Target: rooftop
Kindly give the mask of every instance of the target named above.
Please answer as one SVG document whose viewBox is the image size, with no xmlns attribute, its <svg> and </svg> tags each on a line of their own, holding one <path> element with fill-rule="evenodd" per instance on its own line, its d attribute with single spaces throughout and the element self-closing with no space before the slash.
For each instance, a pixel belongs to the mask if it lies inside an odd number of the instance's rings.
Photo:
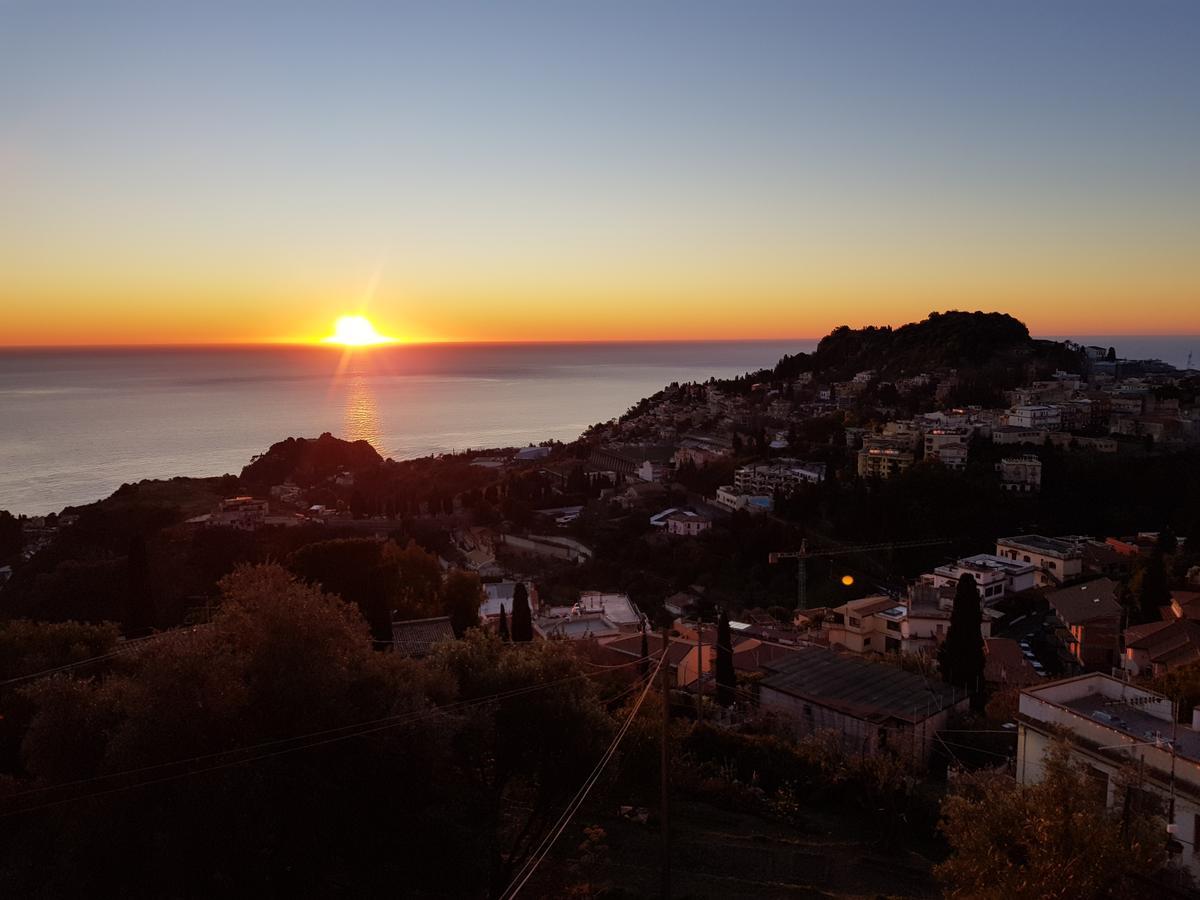
<svg viewBox="0 0 1200 900">
<path fill-rule="evenodd" d="M 1057 615 L 1068 625 L 1079 625 L 1098 618 L 1116 616 L 1120 615 L 1121 607 L 1116 598 L 1117 583 L 1106 577 L 1102 577 L 1094 580 L 1053 591 L 1046 595 L 1046 599 Z"/>
<path fill-rule="evenodd" d="M 997 539 L 997 545 L 1008 546 L 1018 549 L 1027 549 L 1045 555 L 1055 556 L 1061 558 L 1072 557 L 1080 555 L 1076 545 L 1070 542 L 1059 539 L 1046 537 L 1039 535 L 1030 534 Z"/>
<path fill-rule="evenodd" d="M 761 683 L 763 687 L 810 700 L 825 707 L 837 709 L 851 716 L 872 721 L 882 721 L 893 718 L 911 722 L 919 721 L 931 714 L 951 706 L 959 699 L 949 685 L 886 664 L 874 663 L 820 648 L 798 647 L 788 658 L 764 666 L 770 673 Z"/>
<path fill-rule="evenodd" d="M 455 636 L 448 616 L 422 619 L 397 621 L 392 623 L 393 645 L 395 651 L 404 655 L 418 657 L 427 655 L 437 643 L 447 640 L 454 640 Z"/>
</svg>

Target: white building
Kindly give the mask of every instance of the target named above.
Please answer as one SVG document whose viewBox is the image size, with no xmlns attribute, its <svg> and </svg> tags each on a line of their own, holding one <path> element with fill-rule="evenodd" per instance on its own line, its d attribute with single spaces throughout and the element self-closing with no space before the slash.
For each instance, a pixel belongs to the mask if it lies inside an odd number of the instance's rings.
<svg viewBox="0 0 1200 900">
<path fill-rule="evenodd" d="M 774 499 L 772 495 L 741 493 L 733 485 L 726 485 L 718 488 L 713 502 L 717 505 L 732 512 L 744 510 L 753 514 L 772 512 Z"/>
<path fill-rule="evenodd" d="M 241 530 L 253 531 L 262 526 L 266 517 L 269 513 L 269 504 L 267 500 L 254 498 L 249 496 L 239 496 L 220 501 L 218 510 L 209 517 L 207 524 L 211 526 L 231 527 Z"/>
<path fill-rule="evenodd" d="M 982 602 L 986 605 L 995 603 L 1005 595 L 1033 588 L 1036 583 L 1036 566 L 1031 563 L 1020 562 L 1007 557 L 989 554 L 977 554 L 938 567 L 931 573 L 923 576 L 923 580 L 937 588 L 956 587 L 961 576 L 965 574 L 972 575 L 979 590 Z"/>
<path fill-rule="evenodd" d="M 1036 783 L 1044 777 L 1046 752 L 1056 739 L 1065 738 L 1071 757 L 1103 790 L 1108 804 L 1118 803 L 1118 778 L 1122 769 L 1136 773 L 1143 799 L 1152 802 L 1167 822 L 1178 862 L 1200 877 L 1200 853 L 1196 853 L 1200 835 L 1200 708 L 1193 710 L 1191 726 L 1174 724 L 1171 701 L 1166 697 L 1099 673 L 1090 673 L 1021 691 L 1018 716 L 1017 779 L 1022 783 Z"/>
<path fill-rule="evenodd" d="M 1036 580 L 1038 586 L 1060 585 L 1080 575 L 1082 571 L 1082 551 L 1077 543 L 1061 539 L 1049 538 L 1038 535 L 1022 535 L 997 540 L 995 555 L 1017 561 L 1033 564 L 1037 571 Z"/>
<path fill-rule="evenodd" d="M 1049 405 L 1021 405 L 1012 407 L 1007 413 L 1007 424 L 1011 426 L 1047 430 L 1054 430 L 1059 427 L 1061 420 L 1060 412 L 1057 407 Z"/>
<path fill-rule="evenodd" d="M 712 527 L 712 520 L 706 516 L 691 510 L 677 510 L 666 517 L 666 526 L 668 534 L 682 536 L 695 536 Z"/>
<path fill-rule="evenodd" d="M 1022 493 L 1036 493 L 1040 491 L 1042 480 L 1042 462 L 1036 455 L 1029 454 L 1016 457 L 1003 458 L 995 467 L 1000 476 L 1002 487 L 1007 491 Z"/>
</svg>

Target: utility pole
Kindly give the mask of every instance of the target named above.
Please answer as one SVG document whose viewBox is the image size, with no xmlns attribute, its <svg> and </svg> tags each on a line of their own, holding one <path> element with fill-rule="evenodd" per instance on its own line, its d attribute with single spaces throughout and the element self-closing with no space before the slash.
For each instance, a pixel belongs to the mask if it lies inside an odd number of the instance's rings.
<svg viewBox="0 0 1200 900">
<path fill-rule="evenodd" d="M 660 812 L 662 845 L 662 883 L 661 892 L 662 900 L 669 900 L 671 894 L 670 881 L 670 841 L 669 818 L 669 736 L 670 710 L 669 669 L 668 653 L 669 649 L 669 632 L 665 626 L 662 635 L 663 656 L 661 662 L 661 680 L 663 723 L 660 759 L 661 773 L 661 808 Z"/>
<path fill-rule="evenodd" d="M 697 614 L 697 725 L 703 724 L 703 696 L 704 692 L 703 679 L 704 658 L 703 655 L 703 623 Z"/>
</svg>

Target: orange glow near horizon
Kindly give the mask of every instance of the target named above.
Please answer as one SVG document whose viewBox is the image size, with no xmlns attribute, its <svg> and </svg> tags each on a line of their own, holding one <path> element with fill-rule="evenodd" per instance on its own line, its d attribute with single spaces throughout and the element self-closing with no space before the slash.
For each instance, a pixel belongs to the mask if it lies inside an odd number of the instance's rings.
<svg viewBox="0 0 1200 900">
<path fill-rule="evenodd" d="M 359 315 L 340 316 L 335 324 L 334 334 L 328 336 L 322 339 L 323 343 L 335 344 L 348 347 L 360 347 L 396 343 L 397 339 L 379 334 L 375 329 L 373 325 L 366 317 Z"/>
</svg>

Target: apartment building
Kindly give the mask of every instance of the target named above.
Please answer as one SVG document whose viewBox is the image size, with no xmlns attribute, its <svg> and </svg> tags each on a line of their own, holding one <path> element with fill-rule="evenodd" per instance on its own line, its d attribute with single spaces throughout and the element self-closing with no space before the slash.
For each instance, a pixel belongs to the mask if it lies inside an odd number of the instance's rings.
<svg viewBox="0 0 1200 900">
<path fill-rule="evenodd" d="M 1061 415 L 1057 406 L 1036 404 L 1014 406 L 1007 412 L 1007 425 L 1025 428 L 1033 428 L 1045 430 L 1056 430 L 1061 424 Z"/>
<path fill-rule="evenodd" d="M 739 492 L 745 494 L 773 494 L 777 492 L 789 494 L 802 484 L 816 484 L 824 480 L 826 471 L 825 463 L 813 463 L 787 458 L 781 458 L 769 463 L 754 464 L 740 467 L 734 473 L 734 488 Z"/>
<path fill-rule="evenodd" d="M 1172 702 L 1165 696 L 1096 672 L 1024 689 L 1019 698 L 1016 776 L 1021 783 L 1035 783 L 1044 778 L 1046 753 L 1054 742 L 1065 739 L 1072 761 L 1083 767 L 1110 806 L 1123 802 L 1121 783 L 1124 773 L 1134 772 L 1138 801 L 1149 804 L 1168 821 L 1168 834 L 1175 862 L 1200 877 L 1200 755 L 1200 708 L 1193 710 L 1191 725 L 1175 724 Z"/>
<path fill-rule="evenodd" d="M 927 430 L 924 435 L 924 455 L 926 460 L 935 461 L 951 469 L 960 469 L 965 468 L 972 429 L 964 426 L 938 427 Z"/>
<path fill-rule="evenodd" d="M 922 576 L 922 580 L 938 588 L 956 586 L 962 575 L 969 574 L 974 578 L 984 606 L 993 604 L 1006 595 L 1034 588 L 1036 581 L 1036 567 L 1031 563 L 1019 562 L 1006 557 L 990 554 L 977 554 L 938 567 L 931 573 Z"/>
<path fill-rule="evenodd" d="M 998 539 L 995 552 L 997 556 L 1034 565 L 1036 570 L 1036 585 L 1041 586 L 1058 586 L 1078 576 L 1082 573 L 1082 551 L 1076 542 L 1035 535 L 1021 535 Z"/>
<path fill-rule="evenodd" d="M 903 443 L 897 443 L 876 437 L 867 439 L 857 457 L 857 473 L 860 478 L 878 478 L 885 479 L 901 473 L 911 467 L 915 460 L 914 452 Z"/>
</svg>

